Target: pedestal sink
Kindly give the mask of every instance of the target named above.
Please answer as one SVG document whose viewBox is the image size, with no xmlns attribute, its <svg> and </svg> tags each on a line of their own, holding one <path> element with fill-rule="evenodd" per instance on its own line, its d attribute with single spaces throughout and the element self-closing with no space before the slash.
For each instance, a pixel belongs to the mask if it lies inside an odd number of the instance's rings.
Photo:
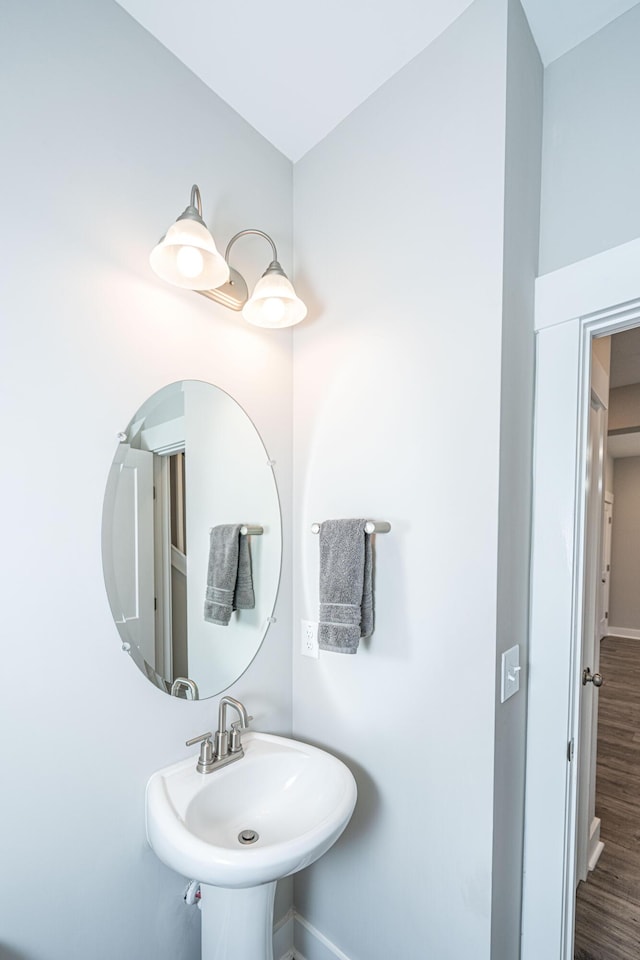
<svg viewBox="0 0 640 960">
<path fill-rule="evenodd" d="M 334 756 L 296 740 L 252 732 L 243 735 L 244 757 L 210 774 L 197 773 L 195 757 L 157 771 L 149 780 L 146 793 L 147 840 L 162 862 L 186 877 L 201 882 L 202 960 L 273 960 L 272 943 L 273 905 L 276 881 L 311 864 L 330 848 L 348 824 L 356 802 L 356 785 L 350 770 Z"/>
</svg>

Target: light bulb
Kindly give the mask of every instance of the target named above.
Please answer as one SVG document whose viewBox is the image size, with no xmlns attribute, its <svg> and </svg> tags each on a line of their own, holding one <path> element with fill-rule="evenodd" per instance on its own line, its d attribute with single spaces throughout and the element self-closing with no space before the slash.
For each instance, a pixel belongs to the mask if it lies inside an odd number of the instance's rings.
<svg viewBox="0 0 640 960">
<path fill-rule="evenodd" d="M 185 245 L 180 247 L 176 254 L 176 267 L 180 274 L 186 278 L 196 278 L 202 273 L 204 262 L 203 257 L 199 249 L 193 246 L 189 246 Z"/>
<path fill-rule="evenodd" d="M 174 222 L 150 254 L 151 267 L 163 280 L 186 289 L 202 290 L 213 289 L 223 285 L 229 280 L 229 266 L 217 250 L 213 238 L 204 224 L 188 218 Z"/>
<path fill-rule="evenodd" d="M 264 300 L 261 305 L 261 311 L 264 318 L 264 322 L 270 326 L 278 327 L 281 324 L 285 316 L 286 306 L 283 300 L 278 297 L 269 297 Z"/>
<path fill-rule="evenodd" d="M 280 266 L 276 263 L 277 269 L 269 269 L 258 282 L 251 297 L 244 306 L 242 312 L 244 318 L 249 322 L 257 326 L 272 328 L 280 328 L 294 325 L 304 319 L 307 313 L 306 306 L 297 296 L 291 283 L 283 273 Z"/>
</svg>

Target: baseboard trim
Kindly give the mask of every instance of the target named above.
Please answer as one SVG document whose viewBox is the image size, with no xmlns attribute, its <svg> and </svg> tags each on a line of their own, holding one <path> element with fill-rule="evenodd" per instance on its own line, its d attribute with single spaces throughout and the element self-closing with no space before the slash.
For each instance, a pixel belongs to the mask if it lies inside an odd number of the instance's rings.
<svg viewBox="0 0 640 960">
<path fill-rule="evenodd" d="M 591 824 L 588 851 L 588 868 L 589 872 L 594 870 L 603 851 L 605 843 L 600 840 L 600 833 L 601 821 L 599 817 L 594 817 Z"/>
<path fill-rule="evenodd" d="M 603 841 L 599 841 L 588 860 L 588 868 L 589 872 L 593 871 L 597 865 L 599 858 L 603 851 L 605 846 Z"/>
<path fill-rule="evenodd" d="M 629 639 L 640 640 L 640 630 L 631 628 L 608 626 L 606 636 L 611 637 L 619 637 L 625 639 Z"/>
<path fill-rule="evenodd" d="M 273 933 L 273 956 L 279 960 L 294 960 L 294 921 L 295 913 L 292 907 L 278 922 L 274 924 Z"/>
<path fill-rule="evenodd" d="M 295 911 L 294 916 L 294 951 L 293 955 L 296 960 L 351 960 L 348 956 L 303 917 Z"/>
</svg>

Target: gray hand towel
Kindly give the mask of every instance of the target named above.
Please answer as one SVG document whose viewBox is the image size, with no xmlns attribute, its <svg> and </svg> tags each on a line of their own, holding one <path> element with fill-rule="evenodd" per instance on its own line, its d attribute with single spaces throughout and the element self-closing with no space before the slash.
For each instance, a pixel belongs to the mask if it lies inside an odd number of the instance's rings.
<svg viewBox="0 0 640 960">
<path fill-rule="evenodd" d="M 372 583 L 372 549 L 370 536 L 365 533 L 365 519 L 347 520 L 327 520 L 320 525 L 320 586 L 320 619 L 318 633 L 319 649 L 348 654 L 356 654 L 360 638 L 371 636 L 374 626 Z"/>
<path fill-rule="evenodd" d="M 240 524 L 227 524 L 214 527 L 210 533 L 210 547 L 204 613 L 204 619 L 208 622 L 225 626 L 229 624 L 232 611 L 236 609 L 252 609 L 255 604 L 252 580 L 250 552 L 247 538 L 240 535 Z"/>
<path fill-rule="evenodd" d="M 239 550 L 237 575 L 233 605 L 234 609 L 253 609 L 255 606 L 255 599 L 252 575 L 252 570 L 250 546 L 250 537 L 247 535 L 240 535 L 239 540 Z"/>
</svg>

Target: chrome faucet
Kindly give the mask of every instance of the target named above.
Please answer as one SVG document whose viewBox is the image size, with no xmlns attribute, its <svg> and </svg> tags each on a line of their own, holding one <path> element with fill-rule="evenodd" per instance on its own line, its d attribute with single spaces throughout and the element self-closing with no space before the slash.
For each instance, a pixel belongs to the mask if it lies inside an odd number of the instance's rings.
<svg viewBox="0 0 640 960">
<path fill-rule="evenodd" d="M 188 690 L 191 694 L 191 700 L 199 700 L 199 691 L 196 682 L 186 677 L 177 677 L 174 681 L 171 687 L 171 695 L 178 697 L 181 689 L 185 688 L 185 697 L 187 700 L 186 693 Z"/>
<path fill-rule="evenodd" d="M 247 714 L 246 710 L 242 703 L 231 697 L 225 696 L 219 701 L 218 722 L 218 729 L 215 736 L 215 748 L 216 758 L 225 758 L 229 753 L 236 754 L 242 750 L 240 734 L 242 729 L 247 728 L 251 718 Z M 232 724 L 230 743 L 226 717 L 227 707 L 234 708 L 241 719 Z"/>
<path fill-rule="evenodd" d="M 221 698 L 219 705 L 218 722 L 218 729 L 215 735 L 215 748 L 212 742 L 212 733 L 208 732 L 187 741 L 185 745 L 190 746 L 196 743 L 201 744 L 199 757 L 196 768 L 199 773 L 209 773 L 242 757 L 244 753 L 241 741 L 241 734 L 248 726 L 253 717 L 249 716 L 243 704 L 232 697 L 226 696 Z M 231 724 L 231 734 L 226 727 L 227 722 L 226 715 L 227 707 L 233 707 L 238 713 L 239 719 Z"/>
</svg>

